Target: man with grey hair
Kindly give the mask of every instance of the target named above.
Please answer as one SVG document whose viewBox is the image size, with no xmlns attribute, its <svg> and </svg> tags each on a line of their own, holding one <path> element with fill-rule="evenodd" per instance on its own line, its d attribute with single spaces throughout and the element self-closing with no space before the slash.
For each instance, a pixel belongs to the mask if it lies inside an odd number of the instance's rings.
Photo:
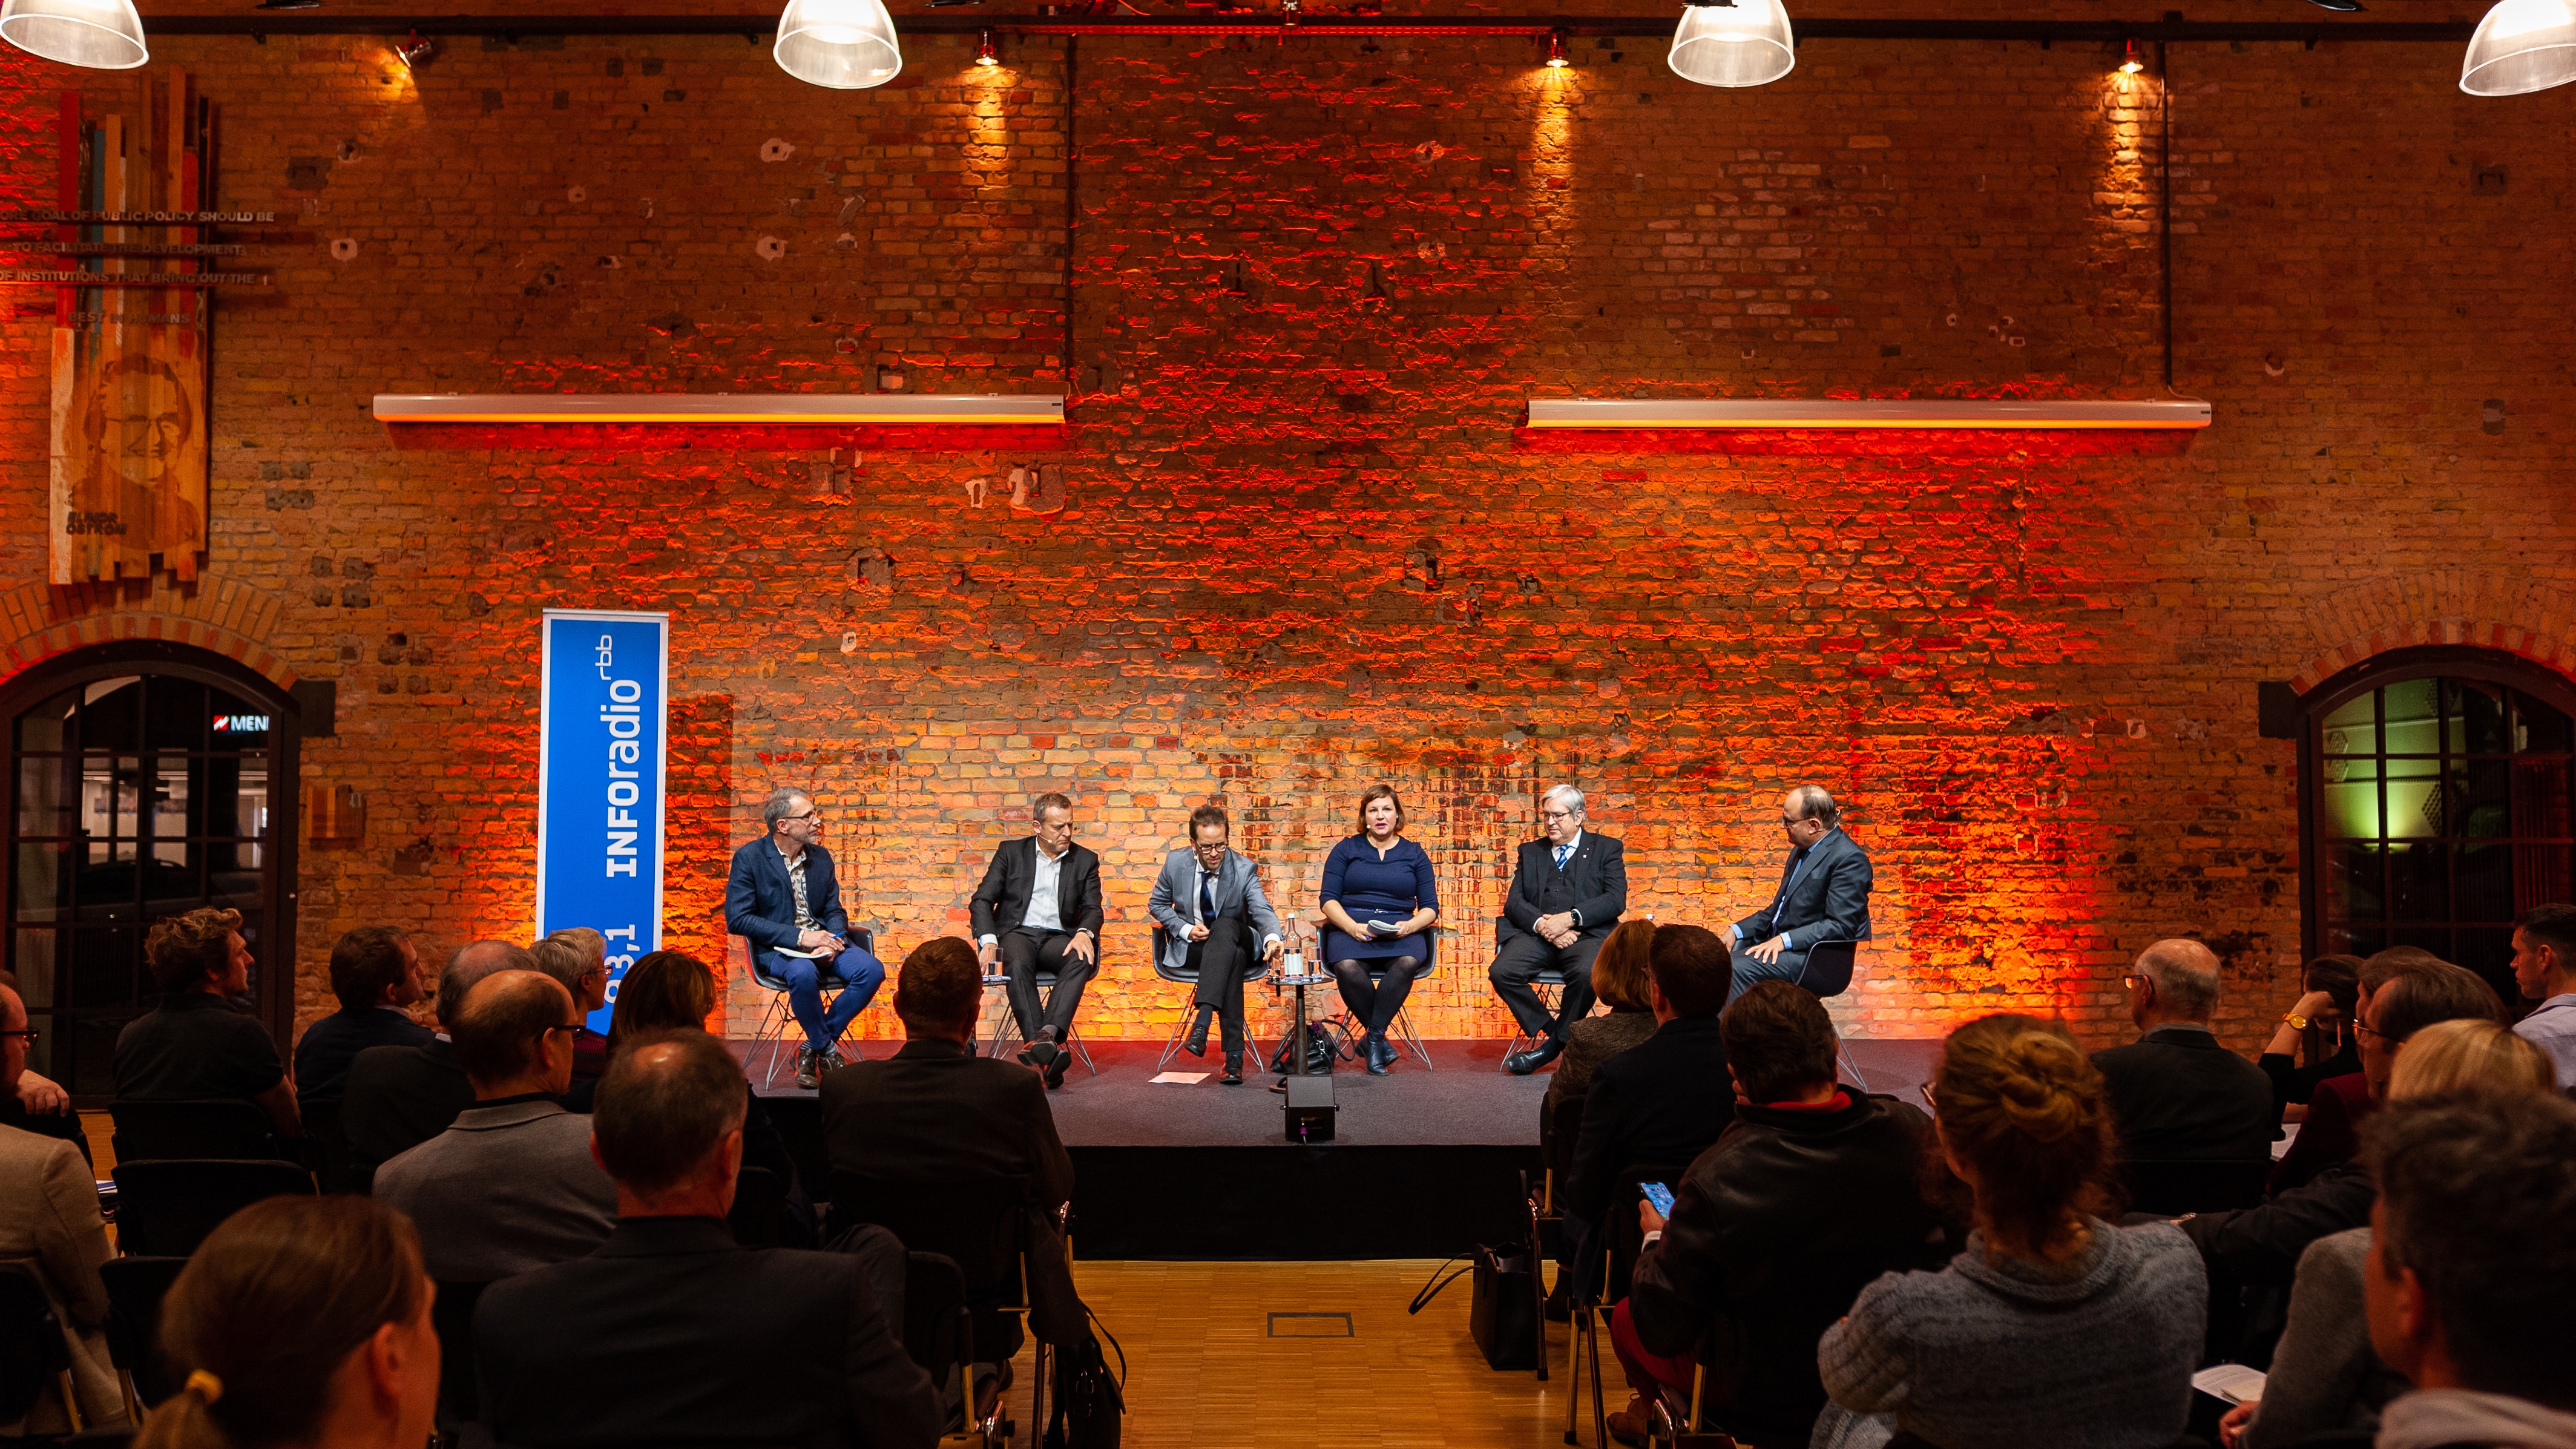
<svg viewBox="0 0 2576 1449">
<path fill-rule="evenodd" d="M 1806 783 L 1790 789 L 1783 798 L 1781 823 L 1791 851 L 1772 903 L 1731 926 L 1729 942 L 1734 966 L 1733 995 L 1739 995 L 1762 978 L 1801 981 L 1811 949 L 1822 943 L 1866 940 L 1870 937 L 1869 898 L 1874 879 L 1867 853 L 1842 829 L 1840 808 L 1828 790 Z"/>
<path fill-rule="evenodd" d="M 2139 954 L 2127 977 L 2129 1016 L 2143 1034 L 2136 1043 L 2095 1052 L 2122 1139 L 2123 1155 L 2132 1159 L 2259 1162 L 2268 1159 L 2275 1132 L 2275 1112 L 2267 1074 L 2217 1041 L 2209 1025 L 2218 997 L 2220 962 L 2201 941 L 2180 938 L 2158 941 Z"/>
<path fill-rule="evenodd" d="M 1603 938 L 1617 925 L 1627 902 L 1624 857 L 1620 840 L 1587 830 L 1584 794 L 1572 785 L 1560 784 L 1545 792 L 1539 809 L 1545 837 L 1521 844 L 1497 933 L 1498 948 L 1488 978 L 1533 1048 L 1506 1056 L 1505 1070 L 1523 1076 L 1553 1060 L 1563 1049 L 1565 1033 L 1591 1010 L 1595 1000 L 1587 975 Z M 1553 967 L 1561 972 L 1565 986 L 1553 1017 L 1532 986 L 1539 971 Z"/>
<path fill-rule="evenodd" d="M 485 978 L 503 970 L 536 970 L 534 958 L 522 947 L 500 940 L 479 940 L 458 949 L 439 976 L 434 997 L 439 1029 L 433 1040 L 416 1046 L 390 1045 L 367 1048 L 352 1061 L 340 1122 L 356 1168 L 370 1176 L 376 1166 L 446 1131 L 460 1113 L 473 1107 L 477 1094 L 454 1048 L 450 1028 L 460 1017 L 467 992 Z"/>
<path fill-rule="evenodd" d="M 850 924 L 838 891 L 831 854 L 819 844 L 822 815 L 809 793 L 782 788 L 771 795 L 762 810 L 767 834 L 738 848 L 732 859 L 724 902 L 728 932 L 745 937 L 755 965 L 762 973 L 787 981 L 790 1010 L 806 1038 L 796 1057 L 795 1076 L 800 1088 L 815 1090 L 821 1071 L 844 1063 L 838 1045 L 850 1022 L 868 1005 L 884 979 L 884 966 L 871 952 L 845 939 Z M 840 995 L 826 1008 L 822 992 L 837 987 Z"/>
</svg>

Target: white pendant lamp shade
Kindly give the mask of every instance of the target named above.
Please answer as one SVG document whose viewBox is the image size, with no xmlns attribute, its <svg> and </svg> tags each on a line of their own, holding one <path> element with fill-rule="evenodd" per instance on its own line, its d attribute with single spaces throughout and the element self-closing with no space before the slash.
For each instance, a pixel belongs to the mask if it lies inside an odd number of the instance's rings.
<svg viewBox="0 0 2576 1449">
<path fill-rule="evenodd" d="M 1669 68 L 1687 80 L 1710 86 L 1746 87 L 1764 85 L 1788 74 L 1795 64 L 1792 30 L 1781 0 L 1734 0 L 1730 3 L 1691 4 L 1686 7 L 1668 57 Z"/>
<path fill-rule="evenodd" d="M 863 89 L 883 84 L 898 75 L 902 64 L 892 18 L 882 0 L 790 0 L 782 16 L 773 54 L 776 61 L 789 75 L 816 85 L 840 89 Z"/>
<path fill-rule="evenodd" d="M 2576 0 L 2500 0 L 2487 13 L 2474 33 L 2465 55 L 2460 86 L 2465 93 L 2482 96 L 2505 96 L 2535 92 L 2576 80 Z"/>
<path fill-rule="evenodd" d="M 147 64 L 149 56 L 140 18 L 130 0 L 8 0 L 0 6 L 0 38 L 39 57 L 87 69 L 132 69 Z"/>
</svg>

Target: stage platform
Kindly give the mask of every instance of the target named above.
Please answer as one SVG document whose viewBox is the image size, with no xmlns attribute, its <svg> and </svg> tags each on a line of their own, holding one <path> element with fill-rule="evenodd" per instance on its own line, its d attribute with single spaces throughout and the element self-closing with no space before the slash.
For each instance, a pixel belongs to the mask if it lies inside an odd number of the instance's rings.
<svg viewBox="0 0 2576 1449">
<path fill-rule="evenodd" d="M 1285 1138 L 1284 1095 L 1267 1089 L 1276 1077 L 1248 1075 L 1242 1087 L 1221 1086 L 1211 1063 L 1176 1055 L 1170 1070 L 1211 1073 L 1193 1085 L 1153 1085 L 1161 1042 L 1090 1042 L 1097 1076 L 1076 1065 L 1050 1101 L 1078 1180 L 1073 1233 L 1076 1256 L 1089 1259 L 1290 1260 L 1445 1257 L 1516 1237 L 1522 1174 L 1539 1175 L 1539 1116 L 1550 1073 L 1514 1078 L 1500 1071 L 1503 1041 L 1430 1042 L 1431 1070 L 1409 1055 L 1385 1077 L 1371 1077 L 1351 1063 L 1333 1075 L 1337 1134 L 1331 1143 L 1299 1145 Z M 1870 1089 L 1916 1103 L 1938 1043 L 1932 1040 L 1855 1041 L 1848 1046 Z M 825 1181 L 819 1106 L 782 1073 L 777 1088 L 761 1092 L 812 1190 Z M 900 1043 L 868 1042 L 869 1055 L 890 1056 Z"/>
</svg>

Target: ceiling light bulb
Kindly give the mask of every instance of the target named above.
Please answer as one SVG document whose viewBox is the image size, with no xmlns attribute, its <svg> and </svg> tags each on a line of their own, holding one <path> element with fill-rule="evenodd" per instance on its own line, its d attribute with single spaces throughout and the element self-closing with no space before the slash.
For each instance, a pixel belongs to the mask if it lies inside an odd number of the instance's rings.
<svg viewBox="0 0 2576 1449">
<path fill-rule="evenodd" d="M 1711 0 L 1687 5 L 1667 58 L 1672 71 L 1697 84 L 1726 87 L 1761 86 L 1789 74 L 1795 63 L 1793 33 L 1781 0 Z"/>
<path fill-rule="evenodd" d="M 1549 38 L 1548 52 L 1545 64 L 1550 69 L 1564 69 L 1569 67 L 1570 61 L 1565 44 L 1565 38 L 1562 33 L 1551 33 Z"/>
<path fill-rule="evenodd" d="M 0 39 L 39 57 L 79 67 L 98 69 L 129 69 L 143 66 L 150 59 L 139 15 L 130 0 L 6 0 L 0 7 Z"/>
<path fill-rule="evenodd" d="M 2142 72 L 2144 68 L 2139 41 L 2130 38 L 2124 44 L 2124 59 L 2118 69 L 2121 74 L 2133 75 Z"/>
<path fill-rule="evenodd" d="M 839 89 L 863 89 L 883 84 L 898 75 L 902 62 L 892 19 L 882 0 L 789 0 L 781 18 L 773 55 L 780 67 L 792 76 L 812 84 Z"/>
<path fill-rule="evenodd" d="M 1000 64 L 991 31 L 987 29 L 982 32 L 980 42 L 972 63 L 979 67 L 996 67 Z"/>
<path fill-rule="evenodd" d="M 2502 96 L 2532 93 L 2576 80 L 2576 0 L 2499 0 L 2479 23 L 2464 57 L 2460 88 L 2471 95 Z"/>
</svg>

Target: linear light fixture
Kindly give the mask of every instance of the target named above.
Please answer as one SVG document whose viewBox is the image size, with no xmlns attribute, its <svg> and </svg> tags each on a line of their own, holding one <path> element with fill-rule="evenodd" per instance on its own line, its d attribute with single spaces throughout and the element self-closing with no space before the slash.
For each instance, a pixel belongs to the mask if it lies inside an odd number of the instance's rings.
<svg viewBox="0 0 2576 1449">
<path fill-rule="evenodd" d="M 1885 400 L 1814 399 L 1704 400 L 1608 400 L 1530 398 L 1527 425 L 1533 429 L 1880 429 L 2197 429 L 2211 425 L 2211 405 L 2199 400 L 2090 401 L 1971 399 Z"/>
<path fill-rule="evenodd" d="M 1064 422 L 1064 395 L 730 394 L 649 393 L 645 394 L 487 394 L 375 395 L 372 414 L 381 422 L 543 424 L 592 423 L 683 425 L 989 425 L 1058 426 Z"/>
</svg>

